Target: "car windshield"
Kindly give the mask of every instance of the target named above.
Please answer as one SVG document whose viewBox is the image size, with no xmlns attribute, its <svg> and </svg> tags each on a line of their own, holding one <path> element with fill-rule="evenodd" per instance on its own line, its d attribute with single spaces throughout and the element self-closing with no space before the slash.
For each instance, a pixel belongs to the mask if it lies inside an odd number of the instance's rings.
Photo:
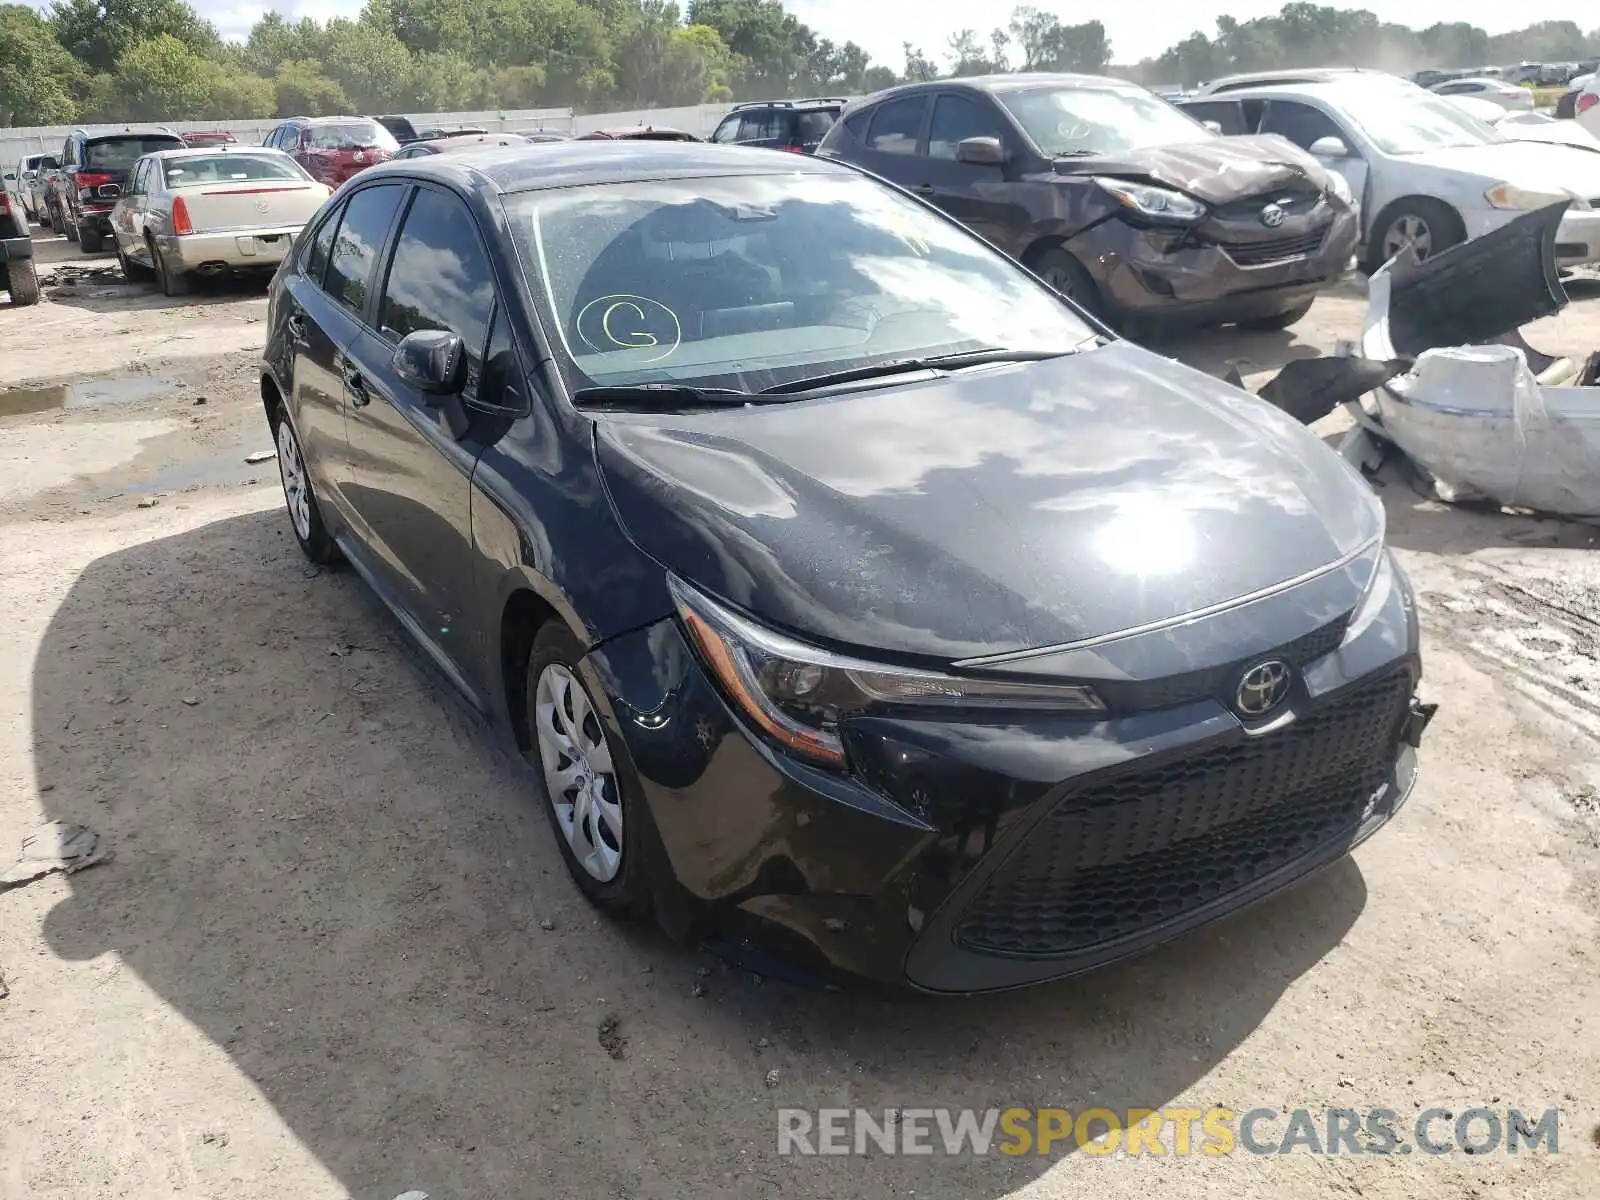
<svg viewBox="0 0 1600 1200">
<path fill-rule="evenodd" d="M 599 185 L 524 193 L 506 203 L 517 248 L 531 277 L 542 280 L 570 387 L 672 383 L 756 391 L 813 376 L 895 360 L 997 348 L 1066 354 L 1095 334 L 1056 294 L 958 226 L 862 177 L 786 173 Z"/>
<path fill-rule="evenodd" d="M 1217 136 L 1184 113 L 1153 94 L 1127 87 L 1077 86 L 998 91 L 996 97 L 1018 122 L 1046 156 L 1108 154 L 1156 145 L 1202 141 Z"/>
<path fill-rule="evenodd" d="M 225 154 L 185 157 L 165 160 L 164 171 L 167 185 L 172 188 L 205 184 L 229 183 L 262 180 L 280 180 L 307 181 L 310 177 L 289 158 L 256 154 L 229 153 Z"/>
<path fill-rule="evenodd" d="M 308 130 L 310 148 L 320 150 L 378 149 L 392 152 L 398 150 L 399 145 L 392 134 L 380 124 L 370 121 L 312 125 Z"/>
<path fill-rule="evenodd" d="M 1494 128 L 1444 98 L 1429 94 L 1400 94 L 1394 91 L 1358 90 L 1351 89 L 1339 96 L 1337 103 L 1355 124 L 1360 127 L 1381 151 L 1396 156 L 1414 155 L 1436 150 L 1505 143 L 1508 139 Z"/>
<path fill-rule="evenodd" d="M 163 135 L 152 137 L 118 137 L 86 143 L 85 166 L 90 169 L 113 170 L 128 170 L 138 158 L 146 154 L 182 146 L 181 138 Z"/>
</svg>

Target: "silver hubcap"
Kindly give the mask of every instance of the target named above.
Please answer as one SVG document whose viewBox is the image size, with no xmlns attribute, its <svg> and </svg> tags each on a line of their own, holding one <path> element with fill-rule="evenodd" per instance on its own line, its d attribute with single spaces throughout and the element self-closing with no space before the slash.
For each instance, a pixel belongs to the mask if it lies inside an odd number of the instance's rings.
<svg viewBox="0 0 1600 1200">
<path fill-rule="evenodd" d="M 305 470 L 294 434 L 286 418 L 280 422 L 278 432 L 278 462 L 288 509 L 296 533 L 304 541 L 310 539 L 310 502 Z"/>
<path fill-rule="evenodd" d="M 1386 260 L 1400 252 L 1408 245 L 1412 247 L 1418 260 L 1426 259 L 1432 252 L 1432 233 L 1426 221 L 1421 217 L 1406 213 L 1395 220 L 1386 233 L 1383 245 Z"/>
<path fill-rule="evenodd" d="M 600 882 L 612 881 L 620 868 L 623 849 L 623 810 L 603 726 L 579 681 L 567 667 L 553 663 L 542 670 L 535 689 L 535 721 L 540 758 L 548 795 L 559 825 L 575 857 L 587 873 Z"/>
</svg>

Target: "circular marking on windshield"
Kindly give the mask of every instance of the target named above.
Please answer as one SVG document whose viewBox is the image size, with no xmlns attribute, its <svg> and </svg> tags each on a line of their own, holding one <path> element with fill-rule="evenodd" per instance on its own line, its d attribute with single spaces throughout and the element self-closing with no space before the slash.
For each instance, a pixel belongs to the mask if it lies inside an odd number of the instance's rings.
<svg viewBox="0 0 1600 1200">
<path fill-rule="evenodd" d="M 659 362 L 674 353 L 683 340 L 681 323 L 673 310 L 655 299 L 629 294 L 612 294 L 593 299 L 579 311 L 575 324 L 580 339 L 593 351 L 603 353 L 619 350 L 658 351 L 643 358 L 644 362 Z"/>
</svg>

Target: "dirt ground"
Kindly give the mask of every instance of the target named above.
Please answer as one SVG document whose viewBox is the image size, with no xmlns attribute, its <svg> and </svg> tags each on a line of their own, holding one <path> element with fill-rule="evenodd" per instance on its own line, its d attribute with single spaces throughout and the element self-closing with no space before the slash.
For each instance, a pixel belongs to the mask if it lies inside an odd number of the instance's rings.
<svg viewBox="0 0 1600 1200">
<path fill-rule="evenodd" d="M 1424 746 L 1422 782 L 1400 819 L 1353 856 L 1291 892 L 1135 961 L 1068 983 L 994 998 L 937 1002 L 806 991 L 758 978 L 655 933 L 598 920 L 568 881 L 522 765 L 503 756 L 352 573 L 311 569 L 293 547 L 272 462 L 242 461 L 269 444 L 254 381 L 265 310 L 260 282 L 216 286 L 178 302 L 106 277 L 68 281 L 58 265 L 89 261 L 60 239 L 39 242 L 47 302 L 0 312 L 0 861 L 44 818 L 84 822 L 111 840 L 114 862 L 0 894 L 0 1197 L 389 1200 L 412 1188 L 439 1200 L 515 1197 L 1143 1197 L 1590 1198 L 1600 1194 L 1600 574 L 1592 525 L 1447 509 L 1390 469 L 1379 482 L 1396 545 L 1422 598 L 1428 694 L 1442 706 Z M 1560 1111 L 1559 1152 L 1369 1156 L 1137 1155 L 779 1157 L 777 1108 L 865 1107 L 1355 1108 Z M 1218 372 L 1235 361 L 1248 378 L 1357 333 L 1364 302 L 1353 286 L 1324 298 L 1290 334 L 1196 336 L 1170 352 Z M 1600 346 L 1600 299 L 1582 299 L 1533 335 L 1535 344 L 1574 353 Z"/>
</svg>

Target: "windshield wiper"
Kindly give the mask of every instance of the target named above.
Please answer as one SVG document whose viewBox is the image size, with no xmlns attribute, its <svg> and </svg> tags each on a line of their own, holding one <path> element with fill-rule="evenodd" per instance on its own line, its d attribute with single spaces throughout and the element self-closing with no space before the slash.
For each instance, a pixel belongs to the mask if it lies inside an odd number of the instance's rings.
<svg viewBox="0 0 1600 1200">
<path fill-rule="evenodd" d="M 706 407 L 737 406 L 754 401 L 754 394 L 734 389 L 696 386 L 658 382 L 629 385 L 606 385 L 577 389 L 573 395 L 574 403 L 580 406 L 628 406 L 669 410 L 698 406 Z"/>
<path fill-rule="evenodd" d="M 991 348 L 930 356 L 896 359 L 795 380 L 763 389 L 757 394 L 765 396 L 791 394 L 886 376 L 923 371 L 938 371 L 988 363 L 1037 361 L 1064 356 L 1076 352 L 1075 348 L 1067 350 L 1026 350 Z"/>
</svg>

